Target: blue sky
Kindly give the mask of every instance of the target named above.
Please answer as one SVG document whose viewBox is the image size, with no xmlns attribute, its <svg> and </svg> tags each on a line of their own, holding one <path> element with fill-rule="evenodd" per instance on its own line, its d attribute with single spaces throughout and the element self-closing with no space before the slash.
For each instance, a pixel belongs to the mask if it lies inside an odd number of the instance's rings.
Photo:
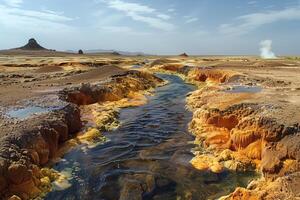
<svg viewBox="0 0 300 200">
<path fill-rule="evenodd" d="M 12 48 L 23 45 L 29 38 L 34 37 L 45 47 L 59 50 L 80 49 L 113 49 L 129 51 L 140 51 L 153 54 L 178 54 L 184 52 L 191 54 L 217 54 L 228 55 L 249 54 L 254 55 L 259 54 L 259 42 L 267 39 L 273 41 L 273 49 L 275 53 L 280 55 L 287 54 L 300 55 L 300 0 L 172 0 L 36 0 L 0 0 L 0 49 Z"/>
</svg>

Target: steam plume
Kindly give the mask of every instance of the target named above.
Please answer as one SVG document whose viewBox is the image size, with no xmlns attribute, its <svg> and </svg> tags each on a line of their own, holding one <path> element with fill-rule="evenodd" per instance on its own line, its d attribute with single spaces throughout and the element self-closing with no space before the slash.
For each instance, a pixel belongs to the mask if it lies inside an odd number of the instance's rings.
<svg viewBox="0 0 300 200">
<path fill-rule="evenodd" d="M 260 49 L 261 53 L 261 57 L 265 59 L 273 59 L 277 58 L 275 54 L 272 51 L 272 41 L 270 40 L 265 40 L 260 43 L 261 48 Z"/>
</svg>

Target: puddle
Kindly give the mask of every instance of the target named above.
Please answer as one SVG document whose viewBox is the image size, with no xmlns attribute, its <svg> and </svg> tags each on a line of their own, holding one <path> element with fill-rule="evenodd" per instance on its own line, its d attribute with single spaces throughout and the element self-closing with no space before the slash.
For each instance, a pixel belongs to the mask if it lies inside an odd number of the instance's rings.
<svg viewBox="0 0 300 200">
<path fill-rule="evenodd" d="M 17 109 L 11 110 L 6 113 L 7 116 L 13 118 L 24 119 L 29 117 L 33 115 L 36 115 L 45 113 L 56 110 L 61 109 L 57 107 L 50 107 L 46 108 L 37 106 L 28 106 L 28 107 Z"/>
<path fill-rule="evenodd" d="M 258 93 L 262 91 L 262 88 L 258 86 L 248 86 L 238 85 L 234 85 L 236 86 L 232 86 L 223 92 L 230 93 Z"/>
</svg>

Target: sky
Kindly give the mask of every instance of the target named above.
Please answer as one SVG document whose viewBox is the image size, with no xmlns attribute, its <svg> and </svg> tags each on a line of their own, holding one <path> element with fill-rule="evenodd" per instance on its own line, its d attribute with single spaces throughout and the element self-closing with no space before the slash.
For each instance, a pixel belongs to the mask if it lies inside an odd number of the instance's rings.
<svg viewBox="0 0 300 200">
<path fill-rule="evenodd" d="M 0 0 L 0 49 L 8 49 L 24 45 L 33 36 L 43 47 L 59 50 L 98 49 L 117 50 L 155 54 L 179 54 L 185 52 L 191 55 L 259 55 L 259 43 L 264 40 L 273 40 L 273 51 L 278 55 L 300 55 L 300 0 L 162 0 L 27 0 Z"/>
</svg>

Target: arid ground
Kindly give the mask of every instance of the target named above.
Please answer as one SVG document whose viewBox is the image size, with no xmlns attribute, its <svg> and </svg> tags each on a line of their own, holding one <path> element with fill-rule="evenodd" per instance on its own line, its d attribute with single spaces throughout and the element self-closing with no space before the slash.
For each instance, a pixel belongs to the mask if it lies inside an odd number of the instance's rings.
<svg viewBox="0 0 300 200">
<path fill-rule="evenodd" d="M 81 55 L 53 52 L 21 52 L 17 50 L 8 52 L 0 52 L 0 189 L 1 199 L 31 199 L 44 196 L 51 191 L 55 184 L 59 186 L 67 184 L 64 175 L 51 169 L 54 163 L 73 147 L 84 143 L 90 145 L 96 141 L 106 142 L 101 132 L 123 126 L 118 123 L 118 113 L 121 108 L 146 104 L 152 90 L 167 83 L 156 77 L 155 73 L 175 74 L 198 87 L 186 96 L 187 109 L 193 113 L 193 117 L 189 124 L 189 133 L 195 137 L 194 148 L 190 149 L 194 156 L 189 162 L 192 168 L 214 174 L 221 174 L 225 172 L 255 171 L 259 175 L 245 188 L 236 188 L 221 199 L 300 199 L 300 124 L 300 59 L 296 57 L 281 57 L 277 59 L 267 60 L 252 56 L 164 56 L 126 56 L 106 54 Z M 125 193 L 121 199 L 128 199 L 128 194 L 135 194 L 134 199 L 142 199 L 142 191 L 132 187 L 121 190 Z M 184 199 L 197 199 L 193 196 L 187 195 Z"/>
</svg>

